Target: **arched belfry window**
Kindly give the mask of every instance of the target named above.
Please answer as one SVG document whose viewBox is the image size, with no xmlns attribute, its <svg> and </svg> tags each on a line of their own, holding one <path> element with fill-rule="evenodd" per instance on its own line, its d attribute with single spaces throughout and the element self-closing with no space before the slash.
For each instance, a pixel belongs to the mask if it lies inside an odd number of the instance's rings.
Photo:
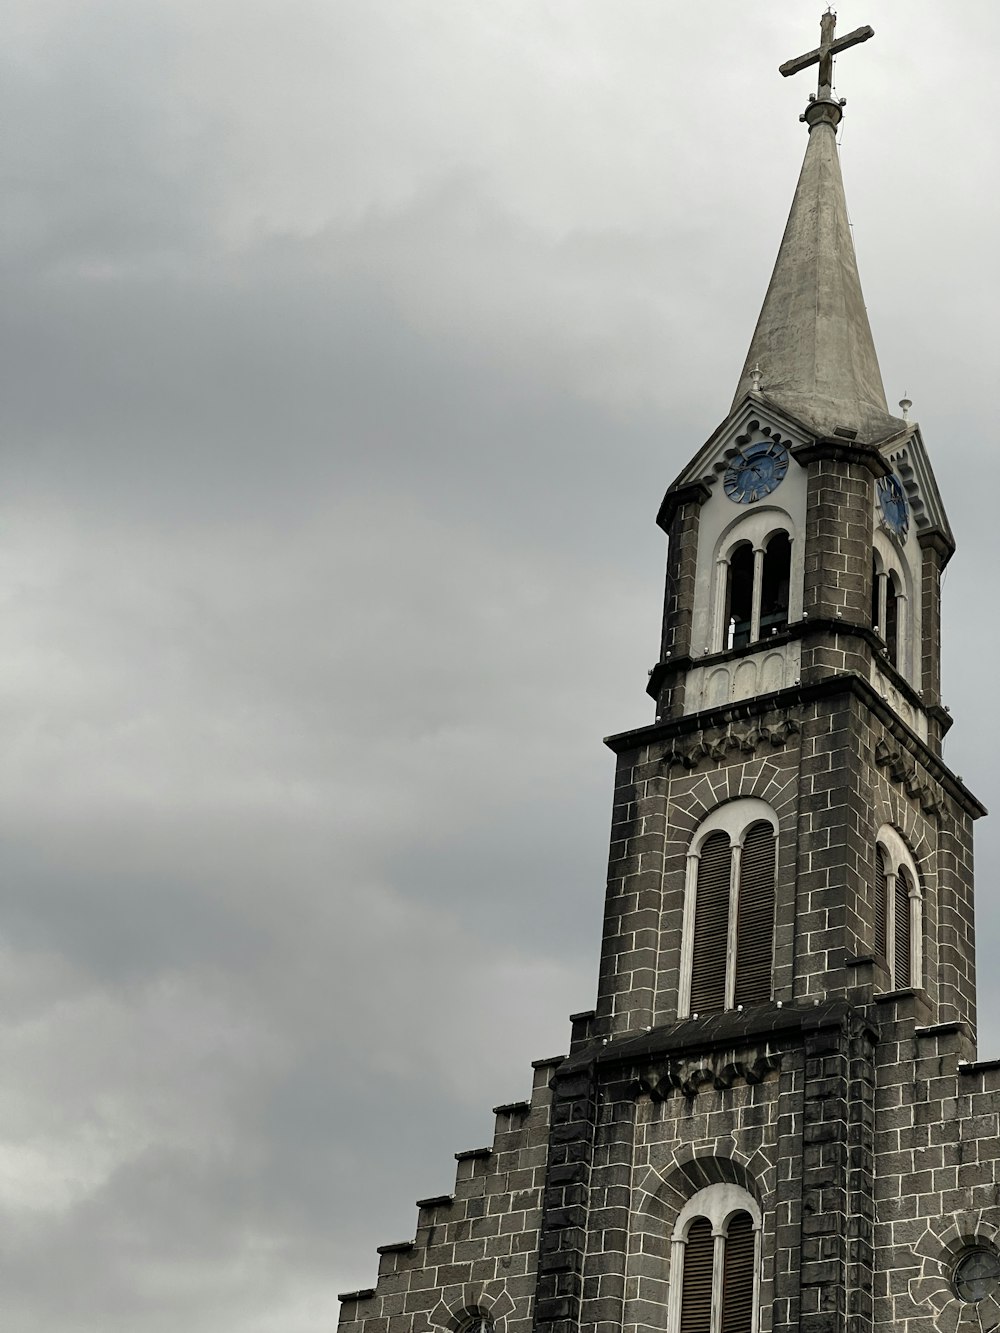
<svg viewBox="0 0 1000 1333">
<path fill-rule="evenodd" d="M 743 648 L 769 638 L 785 629 L 789 621 L 792 543 L 789 533 L 783 528 L 768 528 L 768 521 L 773 524 L 776 515 L 755 515 L 752 521 L 741 523 L 735 535 L 717 557 L 717 597 L 713 648 L 717 651 Z"/>
<path fill-rule="evenodd" d="M 741 648 L 747 646 L 751 640 L 754 593 L 754 575 L 755 557 L 753 548 L 748 541 L 739 544 L 731 554 L 729 559 L 726 606 L 726 648 Z"/>
<path fill-rule="evenodd" d="M 771 998 L 777 819 L 771 809 L 761 800 L 746 798 L 718 807 L 701 825 L 688 851 L 680 988 L 678 1010 L 680 1016 L 713 1012 L 767 1002 Z"/>
<path fill-rule="evenodd" d="M 760 638 L 765 638 L 786 628 L 788 623 L 791 559 L 791 543 L 787 533 L 783 531 L 776 531 L 768 540 L 764 550 L 762 567 L 760 614 Z"/>
<path fill-rule="evenodd" d="M 668 1301 L 668 1333 L 757 1333 L 760 1294 L 759 1282 L 762 1218 L 757 1202 L 737 1185 L 717 1184 L 701 1190 L 690 1199 L 679 1214 L 672 1236 Z"/>
<path fill-rule="evenodd" d="M 881 555 L 876 550 L 873 554 L 871 619 L 873 628 L 885 642 L 887 655 L 893 666 L 902 671 L 904 667 L 902 649 L 905 619 L 906 601 L 901 574 L 898 570 L 887 568 Z"/>
<path fill-rule="evenodd" d="M 888 970 L 890 990 L 918 988 L 922 985 L 922 950 L 923 904 L 920 881 L 912 855 L 899 833 L 887 824 L 878 833 L 875 850 L 874 924 L 874 948 L 876 959 Z"/>
</svg>

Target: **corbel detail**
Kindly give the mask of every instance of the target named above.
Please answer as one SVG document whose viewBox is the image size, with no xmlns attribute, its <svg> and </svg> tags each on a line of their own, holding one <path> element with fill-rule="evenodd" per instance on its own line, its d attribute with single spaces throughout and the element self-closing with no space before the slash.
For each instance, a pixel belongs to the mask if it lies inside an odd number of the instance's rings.
<svg viewBox="0 0 1000 1333">
<path fill-rule="evenodd" d="M 675 766 L 693 769 L 706 757 L 721 763 L 733 752 L 751 755 L 761 748 L 768 746 L 777 748 L 785 744 L 790 736 L 800 731 L 799 721 L 788 712 L 774 722 L 763 722 L 753 719 L 735 722 L 731 721 L 724 726 L 700 730 L 688 736 L 674 738 L 661 761 L 667 770 Z"/>
<path fill-rule="evenodd" d="M 731 1050 L 683 1058 L 671 1058 L 667 1063 L 651 1067 L 638 1077 L 632 1087 L 634 1095 L 649 1095 L 653 1101 L 665 1101 L 678 1092 L 691 1101 L 705 1090 L 725 1091 L 741 1079 L 751 1086 L 761 1082 L 771 1073 L 779 1071 L 783 1054 L 766 1046 L 737 1054 Z"/>
<path fill-rule="evenodd" d="M 918 800 L 924 814 L 937 815 L 943 811 L 940 794 L 936 788 L 922 779 L 917 767 L 905 751 L 891 744 L 884 738 L 877 741 L 873 756 L 875 764 L 885 772 L 889 779 L 901 787 L 910 798 Z"/>
</svg>

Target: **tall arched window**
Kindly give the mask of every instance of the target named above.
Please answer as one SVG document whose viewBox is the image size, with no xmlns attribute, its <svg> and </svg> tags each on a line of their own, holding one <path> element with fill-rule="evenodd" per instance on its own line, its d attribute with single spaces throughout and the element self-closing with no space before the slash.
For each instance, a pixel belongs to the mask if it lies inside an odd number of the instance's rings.
<svg viewBox="0 0 1000 1333">
<path fill-rule="evenodd" d="M 906 989 L 922 985 L 922 897 L 919 878 L 912 855 L 899 833 L 888 825 L 879 830 L 875 850 L 874 928 L 875 956 L 888 971 L 890 989 Z"/>
<path fill-rule="evenodd" d="M 901 576 L 898 571 L 886 568 L 879 552 L 874 552 L 872 567 L 872 593 L 871 614 L 872 626 L 885 642 L 887 655 L 893 666 L 902 672 L 903 663 L 901 650 L 905 601 Z"/>
<path fill-rule="evenodd" d="M 717 808 L 701 825 L 688 853 L 679 1014 L 704 1013 L 767 1002 L 771 997 L 777 820 L 766 803 L 748 797 Z"/>
<path fill-rule="evenodd" d="M 726 607 L 727 634 L 725 647 L 730 648 L 743 648 L 750 642 L 751 638 L 754 591 L 754 550 L 748 541 L 737 546 L 730 556 L 729 562 Z"/>
<path fill-rule="evenodd" d="M 717 1184 L 698 1191 L 679 1213 L 672 1238 L 668 1303 L 668 1333 L 756 1333 L 758 1321 L 761 1218 L 759 1207 L 749 1194 L 735 1185 Z"/>
<path fill-rule="evenodd" d="M 759 630 L 759 638 L 765 638 L 786 628 L 788 622 L 791 561 L 791 543 L 787 533 L 778 530 L 770 536 L 765 547 L 762 566 Z"/>
<path fill-rule="evenodd" d="M 778 528 L 757 544 L 747 540 L 738 542 L 720 562 L 725 568 L 725 597 L 722 641 L 716 643 L 719 649 L 742 648 L 782 631 L 788 625 L 791 570 L 791 539 L 786 531 Z"/>
</svg>

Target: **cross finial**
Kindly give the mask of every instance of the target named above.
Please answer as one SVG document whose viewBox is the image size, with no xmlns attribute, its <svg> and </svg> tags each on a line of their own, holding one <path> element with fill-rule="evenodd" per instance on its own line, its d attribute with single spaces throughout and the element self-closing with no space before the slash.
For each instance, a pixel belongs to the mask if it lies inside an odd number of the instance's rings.
<svg viewBox="0 0 1000 1333">
<path fill-rule="evenodd" d="M 811 101 L 832 101 L 832 96 L 834 56 L 850 47 L 868 40 L 874 35 L 874 30 L 869 26 L 860 27 L 840 38 L 835 38 L 836 14 L 830 7 L 821 18 L 821 46 L 806 54 L 786 62 L 779 67 L 779 73 L 787 77 L 815 64 L 819 66 L 818 76 L 818 93 Z"/>
</svg>

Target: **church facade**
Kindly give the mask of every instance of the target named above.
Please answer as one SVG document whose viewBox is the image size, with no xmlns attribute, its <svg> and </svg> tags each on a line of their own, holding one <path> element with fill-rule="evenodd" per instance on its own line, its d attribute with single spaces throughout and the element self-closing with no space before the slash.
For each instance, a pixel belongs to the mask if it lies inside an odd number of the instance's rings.
<svg viewBox="0 0 1000 1333">
<path fill-rule="evenodd" d="M 661 654 L 648 682 L 656 713 L 652 725 L 607 739 L 617 758 L 602 954 L 595 1010 L 573 1016 L 569 1055 L 536 1063 L 530 1100 L 498 1107 L 492 1145 L 460 1154 L 451 1192 L 419 1201 L 414 1238 L 380 1247 L 376 1285 L 343 1295 L 339 1333 L 653 1333 L 859 1333 L 896 1328 L 918 1333 L 1000 1328 L 1000 1061 L 977 1061 L 972 825 L 986 811 L 941 757 L 950 717 L 940 698 L 940 576 L 955 547 L 918 424 L 889 413 L 858 275 L 835 141 L 843 104 L 832 96 L 832 56 L 872 34 L 867 28 L 837 40 L 828 14 L 820 47 L 781 72 L 819 65 L 819 90 L 806 107 L 807 149 L 775 268 L 729 415 L 667 491 L 657 519 L 669 539 Z"/>
</svg>

